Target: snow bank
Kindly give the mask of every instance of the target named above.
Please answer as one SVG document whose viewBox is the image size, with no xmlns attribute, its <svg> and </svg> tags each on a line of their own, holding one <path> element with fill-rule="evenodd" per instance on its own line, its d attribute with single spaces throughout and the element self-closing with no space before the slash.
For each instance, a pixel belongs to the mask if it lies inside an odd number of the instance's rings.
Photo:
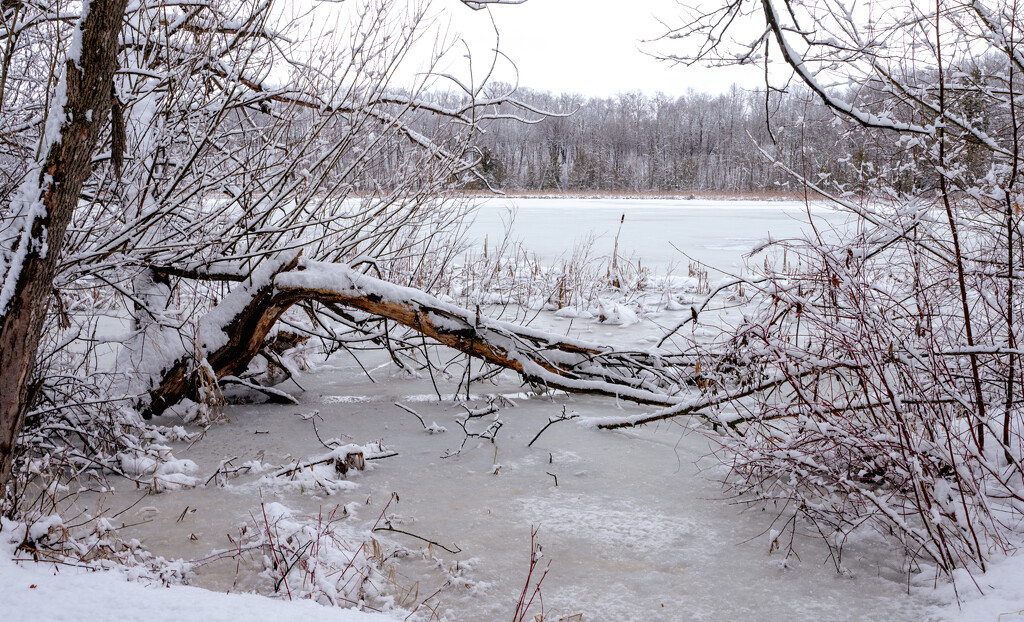
<svg viewBox="0 0 1024 622">
<path fill-rule="evenodd" d="M 944 621 L 1012 620 L 1024 617 L 1024 556 L 1018 554 L 991 562 L 985 574 L 977 574 L 972 578 L 962 571 L 958 571 L 955 578 L 960 588 L 959 597 L 961 601 L 958 606 L 956 602 L 958 594 L 954 592 L 953 586 L 947 583 L 937 589 L 937 595 L 950 604 L 943 607 L 937 619 Z"/>
<path fill-rule="evenodd" d="M 13 548 L 3 537 L 0 541 L 0 585 L 4 585 L 3 596 L 0 600 L 0 620 L 48 620 L 101 622 L 131 619 L 153 622 L 180 622 L 184 620 L 201 620 L 205 622 L 246 620 L 255 621 L 280 621 L 393 622 L 394 618 L 383 615 L 321 606 L 308 600 L 284 601 L 251 594 L 222 594 L 185 586 L 149 587 L 127 581 L 124 575 L 114 572 L 98 572 L 50 564 L 12 561 Z"/>
</svg>

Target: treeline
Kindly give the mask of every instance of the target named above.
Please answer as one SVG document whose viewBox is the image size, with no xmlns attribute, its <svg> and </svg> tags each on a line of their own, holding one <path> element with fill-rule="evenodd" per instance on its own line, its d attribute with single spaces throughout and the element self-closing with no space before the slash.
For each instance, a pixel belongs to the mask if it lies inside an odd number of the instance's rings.
<svg viewBox="0 0 1024 622">
<path fill-rule="evenodd" d="M 492 121 L 474 143 L 482 159 L 480 169 L 492 186 L 505 190 L 587 190 L 644 192 L 755 191 L 795 188 L 795 177 L 772 163 L 773 158 L 799 168 L 800 175 L 851 191 L 860 191 L 866 177 L 889 176 L 906 168 L 904 155 L 892 146 L 880 147 L 856 128 L 838 122 L 832 112 L 805 90 L 785 93 L 744 90 L 735 84 L 726 94 L 714 95 L 693 90 L 679 97 L 631 92 L 604 99 L 519 89 L 517 99 L 539 109 L 560 114 L 529 125 L 505 120 Z M 915 183 L 911 174 L 906 180 L 890 179 L 895 185 Z"/>
</svg>

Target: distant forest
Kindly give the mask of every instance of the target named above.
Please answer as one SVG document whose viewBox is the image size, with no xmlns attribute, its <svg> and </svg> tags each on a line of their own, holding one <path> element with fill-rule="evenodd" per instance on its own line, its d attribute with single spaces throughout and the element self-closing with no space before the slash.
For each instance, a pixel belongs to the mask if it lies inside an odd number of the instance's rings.
<svg viewBox="0 0 1024 622">
<path fill-rule="evenodd" d="M 890 141 L 881 142 L 838 118 L 815 97 L 795 89 L 788 93 L 748 90 L 735 85 L 725 94 L 713 95 L 693 90 L 679 97 L 628 92 L 604 99 L 519 89 L 516 98 L 544 111 L 563 113 L 529 125 L 507 120 L 492 121 L 474 143 L 482 160 L 481 170 L 492 187 L 507 191 L 569 191 L 592 190 L 626 192 L 754 192 L 800 188 L 794 176 L 771 162 L 772 157 L 786 163 L 802 176 L 841 192 L 861 192 L 871 180 L 885 177 L 888 186 L 911 192 L 929 181 L 915 174 L 916 149 Z M 479 180 L 471 187 L 486 187 Z"/>
</svg>

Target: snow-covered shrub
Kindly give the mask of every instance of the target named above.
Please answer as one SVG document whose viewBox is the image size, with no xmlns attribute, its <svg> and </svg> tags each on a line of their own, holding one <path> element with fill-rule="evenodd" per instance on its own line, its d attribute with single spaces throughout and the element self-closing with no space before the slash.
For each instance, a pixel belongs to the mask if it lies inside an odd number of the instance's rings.
<svg viewBox="0 0 1024 622">
<path fill-rule="evenodd" d="M 973 347 L 966 346 L 955 267 L 929 251 L 944 226 L 935 205 L 914 202 L 908 207 L 876 205 L 872 213 L 885 212 L 884 224 L 865 228 L 846 243 L 787 242 L 789 255 L 800 255 L 799 269 L 775 269 L 772 264 L 748 285 L 756 290 L 756 306 L 715 345 L 699 344 L 706 391 L 740 395 L 755 387 L 761 390 L 733 401 L 734 412 L 722 428 L 722 457 L 731 468 L 730 484 L 739 492 L 774 503 L 783 515 L 792 512 L 811 521 L 834 548 L 838 568 L 844 542 L 864 527 L 900 542 L 912 564 L 923 556 L 946 574 L 959 567 L 982 568 L 992 551 L 1009 546 L 1008 536 L 1024 511 L 1024 414 L 1017 400 L 1006 401 L 1008 387 L 1021 387 L 1012 349 L 1006 347 L 1005 303 L 1008 291 L 995 273 L 973 269 L 965 280 L 974 297 Z M 981 228 L 970 231 L 970 253 L 981 260 L 1000 244 L 997 237 Z M 979 360 L 980 395 L 972 373 L 972 356 Z M 977 405 L 979 398 L 989 407 L 982 418 Z M 1019 309 L 1021 301 L 1015 292 L 1010 304 Z"/>
<path fill-rule="evenodd" d="M 58 514 L 45 515 L 29 511 L 21 522 L 0 517 L 0 553 L 14 560 L 50 563 L 56 568 L 71 566 L 93 570 L 105 570 L 123 573 L 126 579 L 149 585 L 167 586 L 173 584 L 187 584 L 192 576 L 193 564 L 180 560 L 170 560 L 151 554 L 137 539 L 123 540 L 109 520 L 102 518 L 92 520 L 76 528 L 66 526 Z"/>
<path fill-rule="evenodd" d="M 867 3 L 853 11 L 842 0 L 764 1 L 713 4 L 695 11 L 671 37 L 684 48 L 677 58 L 742 64 L 781 58 L 792 73 L 772 79 L 795 95 L 817 99 L 831 110 L 846 136 L 833 144 L 814 143 L 804 119 L 771 124 L 771 137 L 756 148 L 814 194 L 852 215 L 846 228 L 814 227 L 805 241 L 771 243 L 762 269 L 744 284 L 759 305 L 712 347 L 702 347 L 702 389 L 713 396 L 702 403 L 728 402 L 732 412 L 723 413 L 725 458 L 740 489 L 811 520 L 836 550 L 859 528 L 870 527 L 900 543 L 912 562 L 923 558 L 951 576 L 957 568 L 982 569 L 993 552 L 1008 548 L 1024 512 L 1024 415 L 1020 343 L 1024 311 L 1020 274 L 1024 268 L 1021 95 L 1024 74 L 1019 35 L 1024 19 L 1017 4 L 1000 1 Z M 803 153 L 781 150 L 776 135 L 798 132 Z M 831 149 L 833 163 L 811 165 L 812 149 Z M 844 167 L 845 185 L 833 182 L 833 166 Z M 759 22 L 745 31 L 734 24 Z M 774 96 L 766 93 L 766 113 Z"/>
</svg>

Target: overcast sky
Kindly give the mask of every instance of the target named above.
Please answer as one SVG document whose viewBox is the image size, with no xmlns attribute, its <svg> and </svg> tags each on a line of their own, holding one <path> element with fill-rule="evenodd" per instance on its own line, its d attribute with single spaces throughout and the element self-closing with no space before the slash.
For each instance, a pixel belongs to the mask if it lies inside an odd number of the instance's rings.
<svg viewBox="0 0 1024 622">
<path fill-rule="evenodd" d="M 684 93 L 690 88 L 714 92 L 724 92 L 733 82 L 753 87 L 759 85 L 761 79 L 757 70 L 727 69 L 701 69 L 672 66 L 643 53 L 672 49 L 670 42 L 641 43 L 658 38 L 666 29 L 658 20 L 672 23 L 681 14 L 677 0 L 527 0 L 523 5 L 492 6 L 491 11 L 500 33 L 500 47 L 518 65 L 520 86 L 556 92 L 574 92 L 589 96 L 607 96 L 636 89 L 651 94 L 660 91 L 673 95 Z M 435 1 L 434 5 L 472 44 L 474 49 L 485 50 L 493 40 L 491 18 L 483 11 L 472 11 L 459 6 L 455 0 Z"/>
<path fill-rule="evenodd" d="M 712 3 L 719 0 L 530 0 L 518 5 L 491 5 L 487 10 L 473 11 L 457 0 L 376 0 L 387 3 L 391 19 L 400 21 L 428 1 L 431 27 L 420 27 L 420 43 L 398 74 L 399 81 L 413 82 L 431 57 L 438 30 L 445 33 L 446 41 L 465 40 L 474 59 L 474 73 L 477 83 L 485 70 L 495 44 L 495 27 L 500 38 L 499 47 L 516 65 L 504 61 L 493 79 L 509 82 L 518 80 L 519 86 L 544 91 L 606 97 L 629 91 L 641 91 L 650 95 L 660 92 L 675 96 L 694 90 L 721 94 L 735 82 L 746 88 L 763 87 L 762 70 L 755 68 L 703 68 L 674 65 L 654 58 L 659 53 L 682 53 L 678 42 L 658 41 L 670 25 L 678 25 L 682 15 L 681 3 L 701 2 Z M 296 39 L 314 38 L 323 31 L 354 28 L 363 2 L 338 2 L 334 0 L 297 0 L 279 5 L 283 22 L 291 25 Z M 467 79 L 465 46 L 456 45 L 437 69 Z"/>
</svg>

